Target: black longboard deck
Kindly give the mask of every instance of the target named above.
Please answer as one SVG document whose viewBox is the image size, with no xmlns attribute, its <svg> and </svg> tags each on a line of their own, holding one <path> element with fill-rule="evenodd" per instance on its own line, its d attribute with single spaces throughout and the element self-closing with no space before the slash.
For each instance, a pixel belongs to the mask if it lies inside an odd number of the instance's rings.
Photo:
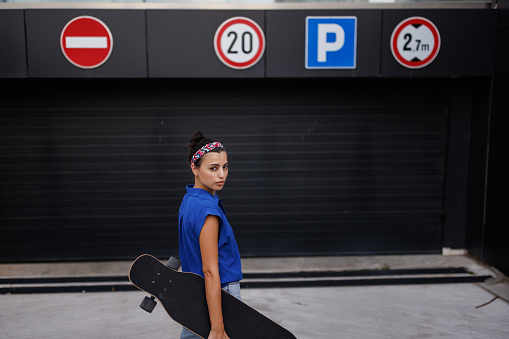
<svg viewBox="0 0 509 339">
<path fill-rule="evenodd" d="M 133 285 L 157 298 L 171 318 L 175 321 L 203 338 L 207 338 L 210 331 L 210 323 L 206 299 L 204 279 L 200 276 L 192 273 L 178 272 L 163 264 L 157 258 L 144 253 L 133 262 L 129 272 L 129 279 Z M 273 321 L 226 292 L 222 290 L 222 303 L 223 319 L 226 332 L 231 339 L 277 339 L 296 339 L 293 334 Z"/>
</svg>

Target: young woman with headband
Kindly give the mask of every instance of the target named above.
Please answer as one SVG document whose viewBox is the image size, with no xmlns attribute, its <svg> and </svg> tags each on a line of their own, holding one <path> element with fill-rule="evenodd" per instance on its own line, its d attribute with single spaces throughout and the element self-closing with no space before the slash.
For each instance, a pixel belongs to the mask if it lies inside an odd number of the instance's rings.
<svg viewBox="0 0 509 339">
<path fill-rule="evenodd" d="M 215 193 L 222 189 L 228 175 L 228 163 L 227 154 L 224 146 L 215 139 L 205 137 L 199 130 L 193 136 L 189 145 L 189 162 L 195 179 L 195 183 L 186 187 L 187 193 L 183 199 L 179 213 L 179 252 L 183 271 L 195 273 L 204 277 L 206 294 L 211 326 L 211 330 L 208 339 L 229 339 L 224 328 L 221 304 L 221 288 L 240 299 L 240 287 L 239 282 L 242 278 L 241 262 L 238 247 L 231 227 L 227 220 L 221 201 Z M 184 327 L 179 338 L 200 338 Z"/>
</svg>

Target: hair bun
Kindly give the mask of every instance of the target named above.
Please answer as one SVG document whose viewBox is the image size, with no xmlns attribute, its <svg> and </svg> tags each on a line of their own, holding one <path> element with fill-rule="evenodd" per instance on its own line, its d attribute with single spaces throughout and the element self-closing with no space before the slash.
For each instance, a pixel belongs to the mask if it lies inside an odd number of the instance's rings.
<svg viewBox="0 0 509 339">
<path fill-rule="evenodd" d="M 188 157 L 188 161 L 191 162 L 194 154 L 204 146 L 210 143 L 215 142 L 220 142 L 216 138 L 204 137 L 201 131 L 196 131 L 193 135 L 188 145 L 189 149 Z M 215 152 L 219 153 L 226 150 L 222 148 L 217 147 L 209 151 L 211 152 Z M 199 167 L 200 161 L 202 159 L 198 159 L 194 164 L 197 167 Z"/>
<path fill-rule="evenodd" d="M 189 148 L 193 149 L 199 142 L 205 138 L 202 133 L 201 131 L 196 131 L 198 132 L 195 132 L 191 139 L 189 144 L 188 145 Z"/>
</svg>

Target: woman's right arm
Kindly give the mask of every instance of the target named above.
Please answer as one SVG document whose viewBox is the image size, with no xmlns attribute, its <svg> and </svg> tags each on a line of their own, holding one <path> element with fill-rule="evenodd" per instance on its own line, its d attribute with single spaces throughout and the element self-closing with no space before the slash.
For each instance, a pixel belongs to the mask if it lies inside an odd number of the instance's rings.
<svg viewBox="0 0 509 339">
<path fill-rule="evenodd" d="M 224 328 L 221 301 L 221 285 L 218 264 L 218 248 L 219 226 L 219 220 L 217 216 L 209 215 L 206 218 L 199 238 L 205 283 L 205 287 L 211 325 L 211 330 L 208 339 L 229 339 Z"/>
</svg>

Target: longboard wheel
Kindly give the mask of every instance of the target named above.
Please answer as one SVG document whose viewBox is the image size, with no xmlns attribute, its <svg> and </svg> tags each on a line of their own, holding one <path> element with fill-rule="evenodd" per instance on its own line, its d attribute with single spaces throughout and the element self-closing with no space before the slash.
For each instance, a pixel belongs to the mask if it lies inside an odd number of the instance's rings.
<svg viewBox="0 0 509 339">
<path fill-rule="evenodd" d="M 157 304 L 154 297 L 153 296 L 151 297 L 145 297 L 141 304 L 140 303 L 140 308 L 141 308 L 149 313 L 152 313 L 153 310 Z"/>
<path fill-rule="evenodd" d="M 180 260 L 178 258 L 171 256 L 166 265 L 167 266 L 177 271 L 178 271 L 179 267 L 180 269 L 181 264 Z"/>
</svg>

